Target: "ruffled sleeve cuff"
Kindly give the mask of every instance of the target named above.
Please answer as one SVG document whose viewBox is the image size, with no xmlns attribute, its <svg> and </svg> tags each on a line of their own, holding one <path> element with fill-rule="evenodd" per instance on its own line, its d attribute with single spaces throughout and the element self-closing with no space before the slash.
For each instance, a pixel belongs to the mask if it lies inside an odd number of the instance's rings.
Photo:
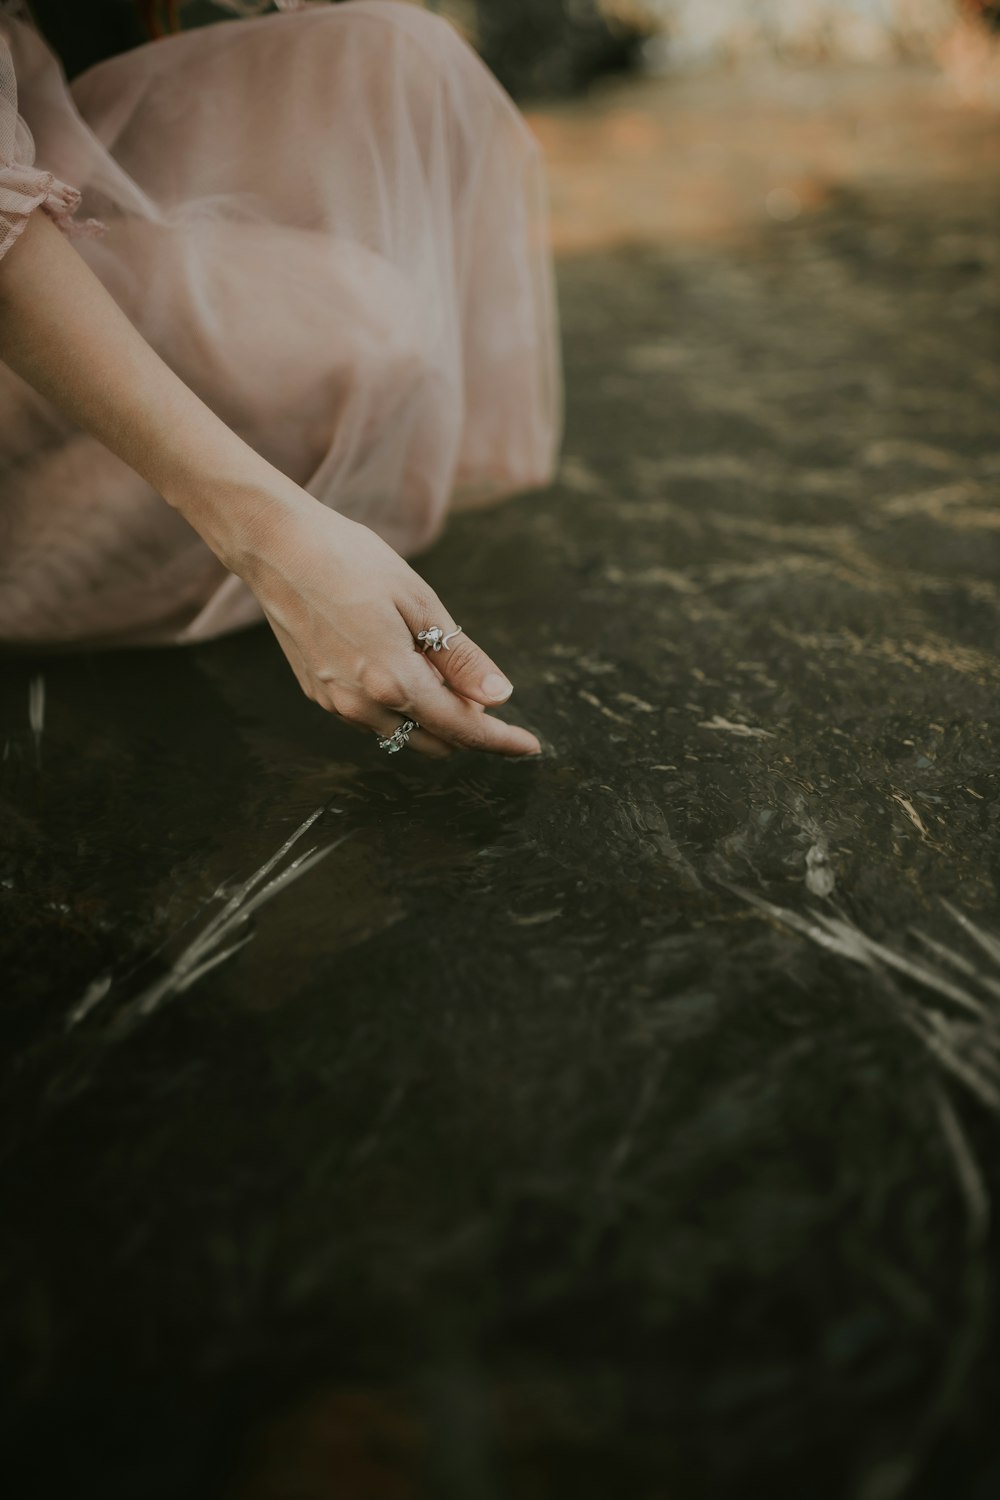
<svg viewBox="0 0 1000 1500">
<path fill-rule="evenodd" d="M 25 228 L 32 212 L 40 207 L 64 233 L 76 236 L 93 236 L 105 232 L 106 227 L 101 221 L 92 218 L 81 221 L 74 218 L 82 199 L 79 190 L 34 167 L 15 163 L 0 166 L 0 259 L 4 256 Z"/>
</svg>

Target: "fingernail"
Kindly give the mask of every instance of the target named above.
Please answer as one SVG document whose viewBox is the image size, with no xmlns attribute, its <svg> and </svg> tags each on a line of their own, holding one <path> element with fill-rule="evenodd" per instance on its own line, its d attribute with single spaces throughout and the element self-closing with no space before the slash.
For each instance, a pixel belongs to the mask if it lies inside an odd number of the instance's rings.
<svg viewBox="0 0 1000 1500">
<path fill-rule="evenodd" d="M 481 684 L 481 688 L 485 696 L 494 701 L 502 701 L 509 697 L 513 691 L 513 685 L 504 677 L 497 673 L 491 673 L 484 678 Z"/>
</svg>

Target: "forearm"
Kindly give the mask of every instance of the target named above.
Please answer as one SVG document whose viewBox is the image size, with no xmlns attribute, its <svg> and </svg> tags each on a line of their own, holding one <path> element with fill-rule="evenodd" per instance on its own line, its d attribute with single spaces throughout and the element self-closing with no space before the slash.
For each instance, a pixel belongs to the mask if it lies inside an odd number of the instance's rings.
<svg viewBox="0 0 1000 1500">
<path fill-rule="evenodd" d="M 353 724 L 392 739 L 402 716 L 415 720 L 414 747 L 439 756 L 455 745 L 513 755 L 539 753 L 536 737 L 480 710 L 506 700 L 512 689 L 487 656 L 463 634 L 438 597 L 375 532 L 320 503 L 264 460 L 219 420 L 147 344 L 76 251 L 44 216 L 38 212 L 0 264 L 0 357 L 73 422 L 125 461 L 182 513 L 230 569 L 251 587 L 304 693 Z M 436 625 L 461 638 L 439 665 L 416 647 L 423 632 Z"/>
<path fill-rule="evenodd" d="M 252 535 L 271 520 L 276 506 L 308 503 L 307 497 L 228 428 L 180 379 L 142 337 L 79 254 L 44 214 L 35 212 L 20 239 L 0 263 L 0 358 L 75 424 L 91 433 L 132 467 L 185 516 L 227 566 L 237 566 L 242 537 Z"/>
</svg>

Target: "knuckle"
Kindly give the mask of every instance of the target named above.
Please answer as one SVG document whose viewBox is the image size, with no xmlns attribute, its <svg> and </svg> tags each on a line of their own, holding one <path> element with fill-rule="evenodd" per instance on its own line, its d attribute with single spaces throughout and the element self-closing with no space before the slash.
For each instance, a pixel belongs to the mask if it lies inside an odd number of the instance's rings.
<svg viewBox="0 0 1000 1500">
<path fill-rule="evenodd" d="M 395 711 L 404 713 L 420 721 L 422 711 L 418 705 L 418 701 L 421 697 L 421 689 L 423 684 L 409 684 L 404 680 L 399 684 L 398 692 L 391 705 Z"/>
<path fill-rule="evenodd" d="M 427 625 L 437 622 L 438 617 L 446 613 L 440 599 L 434 590 L 419 573 L 411 570 L 409 577 L 407 593 L 411 604 L 416 612 L 427 615 Z"/>
<path fill-rule="evenodd" d="M 384 706 L 398 705 L 406 695 L 398 679 L 394 674 L 381 670 L 372 670 L 365 673 L 361 684 L 363 690 L 372 701 Z"/>
<path fill-rule="evenodd" d="M 354 699 L 340 699 L 331 705 L 333 712 L 346 723 L 354 725 L 365 725 L 366 717 L 362 704 Z"/>
</svg>

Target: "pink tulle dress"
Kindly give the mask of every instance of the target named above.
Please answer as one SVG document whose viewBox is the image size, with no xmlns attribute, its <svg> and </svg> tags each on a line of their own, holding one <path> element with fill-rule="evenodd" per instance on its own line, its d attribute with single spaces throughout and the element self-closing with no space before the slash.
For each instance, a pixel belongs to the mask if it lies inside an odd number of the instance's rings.
<svg viewBox="0 0 1000 1500">
<path fill-rule="evenodd" d="M 158 40 L 93 66 L 68 85 L 56 59 L 32 27 L 0 9 L 0 255 L 8 253 L 33 211 L 49 212 L 149 342 L 218 415 L 263 456 L 324 503 L 374 529 L 404 556 L 421 551 L 440 531 L 448 512 L 547 484 L 553 473 L 562 426 L 562 380 L 543 168 L 537 142 L 509 96 L 449 22 L 403 0 L 348 0 L 215 24 Z M 261 618 L 252 594 L 138 475 L 0 364 L 0 641 L 170 644 L 209 638 Z"/>
</svg>

